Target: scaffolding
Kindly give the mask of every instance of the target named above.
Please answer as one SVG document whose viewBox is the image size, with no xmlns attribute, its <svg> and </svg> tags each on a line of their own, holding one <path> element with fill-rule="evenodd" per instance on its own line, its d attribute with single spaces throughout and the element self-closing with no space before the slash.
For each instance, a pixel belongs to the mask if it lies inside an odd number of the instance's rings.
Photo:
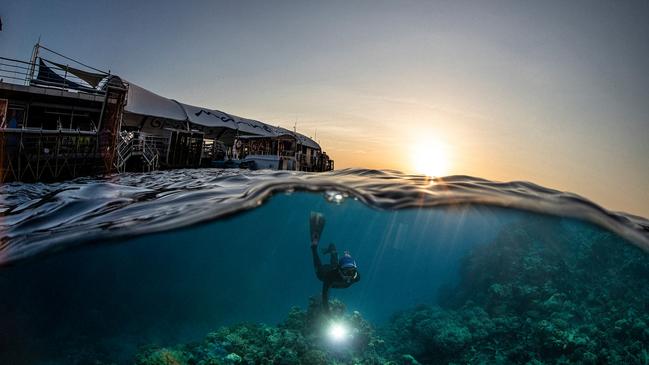
<svg viewBox="0 0 649 365">
<path fill-rule="evenodd" d="M 279 162 L 275 168 L 308 171 L 325 171 L 333 168 L 333 162 L 315 146 L 301 143 L 296 133 L 288 131 L 284 134 L 277 136 L 239 134 L 239 127 L 235 130 L 225 127 L 219 127 L 207 134 L 201 126 L 191 124 L 187 111 L 183 122 L 166 124 L 165 118 L 125 111 L 129 90 L 129 84 L 111 73 L 94 68 L 36 43 L 30 61 L 0 57 L 0 183 L 14 181 L 50 181 L 117 172 L 134 171 L 147 172 L 160 169 L 187 168 L 210 166 L 219 161 L 232 166 L 245 166 L 245 161 L 231 161 L 247 155 L 274 155 Z M 240 145 L 226 145 L 220 138 L 229 130 L 237 137 L 232 142 Z M 151 129 L 144 128 L 144 123 L 150 119 Z M 153 127 L 153 121 L 159 122 L 159 126 Z"/>
<path fill-rule="evenodd" d="M 0 107 L 0 144 L 0 182 L 21 181 L 52 181 L 114 172 L 117 135 L 120 130 L 127 93 L 127 87 L 119 77 L 93 68 L 36 44 L 30 62 L 0 57 Z M 42 49 L 83 66 L 86 70 L 40 58 L 38 53 Z"/>
<path fill-rule="evenodd" d="M 78 176 L 102 174 L 102 161 L 106 158 L 105 153 L 110 150 L 101 141 L 98 132 L 55 130 L 6 129 L 0 129 L 0 162 L 0 182 L 19 181 L 47 181 L 73 178 Z"/>
</svg>

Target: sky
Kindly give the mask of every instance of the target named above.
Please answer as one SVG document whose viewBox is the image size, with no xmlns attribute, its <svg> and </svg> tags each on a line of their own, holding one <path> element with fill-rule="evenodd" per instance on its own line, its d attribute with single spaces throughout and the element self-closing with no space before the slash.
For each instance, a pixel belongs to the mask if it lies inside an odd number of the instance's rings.
<svg viewBox="0 0 649 365">
<path fill-rule="evenodd" d="M 358 1 L 53 1 L 3 0 L 0 6 L 3 29 L 0 33 L 0 56 L 27 60 L 39 36 L 45 46 L 116 74 L 164 96 L 190 104 L 204 106 L 296 130 L 316 139 L 335 161 L 336 169 L 351 167 L 375 168 L 443 175 L 470 175 L 500 181 L 524 180 L 585 196 L 604 207 L 649 217 L 649 1 Z"/>
</svg>

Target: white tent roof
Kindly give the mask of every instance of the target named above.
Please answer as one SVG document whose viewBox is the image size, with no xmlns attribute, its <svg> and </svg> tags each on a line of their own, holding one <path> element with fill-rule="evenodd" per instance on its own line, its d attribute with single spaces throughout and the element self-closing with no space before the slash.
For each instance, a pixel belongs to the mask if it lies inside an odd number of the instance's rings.
<svg viewBox="0 0 649 365">
<path fill-rule="evenodd" d="M 280 127 L 276 127 L 274 128 L 278 130 L 278 135 L 289 134 L 294 136 L 300 144 L 305 145 L 311 148 L 320 149 L 320 145 L 311 139 L 299 133 L 291 131 L 287 129 Z"/>
<path fill-rule="evenodd" d="M 196 124 L 208 127 L 224 127 L 238 130 L 243 133 L 252 134 L 261 136 L 270 137 L 277 135 L 275 128 L 261 122 L 255 120 L 243 118 L 217 110 L 194 106 L 181 103 L 180 105 L 185 111 L 190 122 Z"/>
<path fill-rule="evenodd" d="M 277 134 L 272 126 L 255 120 L 244 118 L 238 117 L 233 115 L 229 115 L 234 119 L 239 131 L 268 137 L 277 136 Z"/>
<path fill-rule="evenodd" d="M 320 149 L 319 145 L 311 139 L 303 135 L 281 127 L 275 127 L 259 121 L 240 117 L 217 110 L 194 106 L 177 102 L 154 93 L 132 83 L 129 84 L 127 104 L 125 108 L 126 112 L 143 115 L 182 121 L 187 120 L 192 123 L 207 127 L 222 127 L 234 129 L 244 133 L 267 137 L 274 137 L 288 134 L 295 136 L 299 143 L 312 148 Z"/>
<path fill-rule="evenodd" d="M 204 108 L 181 103 L 182 108 L 184 109 L 190 122 L 199 125 L 209 127 L 223 127 L 237 130 L 237 124 L 230 118 L 224 116 L 223 113 Z"/>
<path fill-rule="evenodd" d="M 310 138 L 296 132 L 298 141 L 303 145 L 305 145 L 308 147 L 316 149 L 321 149 L 320 145 L 316 142 Z"/>
<path fill-rule="evenodd" d="M 127 103 L 125 107 L 125 111 L 136 114 L 182 121 L 186 120 L 187 116 L 184 111 L 178 103 L 172 100 L 156 94 L 132 83 L 129 82 Z"/>
</svg>

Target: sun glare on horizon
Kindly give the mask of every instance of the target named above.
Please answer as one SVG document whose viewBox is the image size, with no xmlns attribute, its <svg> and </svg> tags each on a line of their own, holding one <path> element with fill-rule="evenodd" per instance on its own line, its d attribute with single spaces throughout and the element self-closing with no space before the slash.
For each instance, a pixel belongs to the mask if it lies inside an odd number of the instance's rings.
<svg viewBox="0 0 649 365">
<path fill-rule="evenodd" d="M 412 166 L 415 171 L 432 177 L 440 177 L 448 175 L 450 162 L 449 159 L 448 150 L 443 142 L 440 141 L 435 138 L 426 138 L 414 144 L 412 148 L 411 155 Z"/>
</svg>

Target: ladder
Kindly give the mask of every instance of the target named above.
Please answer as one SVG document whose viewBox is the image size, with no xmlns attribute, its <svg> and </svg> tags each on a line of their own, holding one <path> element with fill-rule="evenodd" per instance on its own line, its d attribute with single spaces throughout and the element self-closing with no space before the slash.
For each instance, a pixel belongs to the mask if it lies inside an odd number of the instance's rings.
<svg viewBox="0 0 649 365">
<path fill-rule="evenodd" d="M 120 131 L 116 151 L 117 156 L 115 166 L 118 172 L 122 173 L 126 171 L 126 164 L 129 159 L 135 156 L 140 157 L 143 164 L 143 170 L 149 172 L 159 169 L 159 154 L 155 144 L 151 142 L 146 134 L 142 133 L 137 133 L 125 131 Z"/>
</svg>

